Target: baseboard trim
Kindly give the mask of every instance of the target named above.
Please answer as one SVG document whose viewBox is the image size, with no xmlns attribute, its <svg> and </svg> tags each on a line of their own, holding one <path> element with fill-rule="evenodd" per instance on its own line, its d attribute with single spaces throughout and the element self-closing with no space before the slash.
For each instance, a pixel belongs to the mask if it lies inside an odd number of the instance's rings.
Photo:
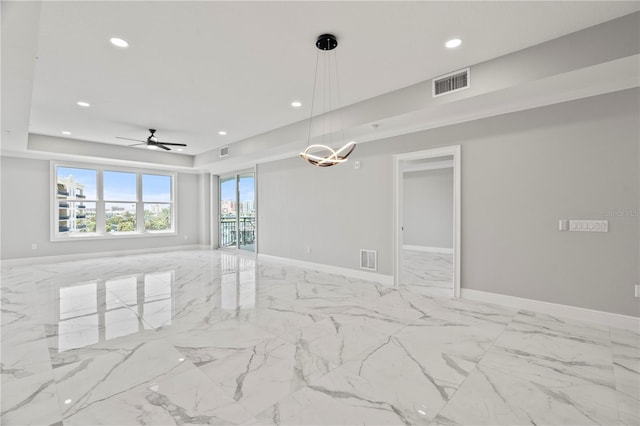
<svg viewBox="0 0 640 426">
<path fill-rule="evenodd" d="M 36 264 L 45 264 L 87 259 L 102 257 L 135 255 L 140 254 L 166 252 L 171 251 L 187 250 L 210 249 L 210 245 L 204 245 L 195 244 L 191 245 L 186 245 L 127 250 L 109 251 L 86 253 L 46 256 L 0 260 L 0 267 L 22 266 Z"/>
<path fill-rule="evenodd" d="M 407 245 L 403 245 L 403 249 L 406 250 L 417 251 L 438 253 L 453 254 L 453 248 L 428 247 L 426 246 Z"/>
<path fill-rule="evenodd" d="M 496 304 L 543 313 L 555 316 L 565 317 L 590 322 L 597 323 L 613 327 L 637 331 L 640 327 L 640 318 L 636 317 L 566 305 L 506 295 L 463 288 L 460 295 L 464 299 Z"/>
<path fill-rule="evenodd" d="M 258 259 L 260 260 L 271 261 L 299 267 L 307 269 L 311 269 L 333 274 L 343 275 L 354 278 L 377 282 L 387 286 L 393 286 L 393 277 L 391 276 L 372 272 L 362 271 L 341 267 L 298 260 L 294 259 L 262 254 L 258 254 Z"/>
</svg>

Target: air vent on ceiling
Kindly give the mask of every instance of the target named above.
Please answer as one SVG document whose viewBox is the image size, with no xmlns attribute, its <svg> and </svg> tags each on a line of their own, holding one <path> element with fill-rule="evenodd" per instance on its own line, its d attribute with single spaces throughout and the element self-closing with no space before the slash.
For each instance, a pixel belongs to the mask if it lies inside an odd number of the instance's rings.
<svg viewBox="0 0 640 426">
<path fill-rule="evenodd" d="M 227 146 L 223 146 L 225 147 L 220 148 L 220 157 L 225 157 L 229 155 L 229 147 Z"/>
<path fill-rule="evenodd" d="M 360 252 L 360 268 L 370 270 L 377 271 L 377 251 L 361 249 Z"/>
<path fill-rule="evenodd" d="M 466 89 L 470 87 L 470 69 L 466 67 L 466 69 L 453 72 L 433 79 L 432 82 L 432 96 L 436 97 L 456 91 Z"/>
</svg>

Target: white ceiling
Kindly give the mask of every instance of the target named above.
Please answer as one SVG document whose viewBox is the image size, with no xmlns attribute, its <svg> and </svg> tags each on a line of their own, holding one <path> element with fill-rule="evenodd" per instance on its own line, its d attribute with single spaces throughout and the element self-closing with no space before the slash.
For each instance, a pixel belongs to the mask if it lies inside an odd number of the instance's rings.
<svg viewBox="0 0 640 426">
<path fill-rule="evenodd" d="M 639 2 L 588 1 L 523 2 L 237 2 L 42 2 L 30 118 L 30 133 L 59 136 L 64 129 L 73 132 L 69 138 L 127 146 L 115 136 L 145 139 L 149 127 L 157 128 L 161 140 L 188 143 L 184 153 L 194 155 L 308 118 L 316 51 L 314 43 L 318 34 L 331 31 L 339 38 L 338 56 L 343 105 L 347 105 L 405 87 L 447 72 L 478 63 L 637 11 Z M 446 50 L 442 44 L 451 37 L 463 38 L 463 46 L 455 50 Z M 107 40 L 116 35 L 131 43 L 127 49 L 114 48 Z M 3 49 L 21 49 L 20 43 L 3 40 Z M 80 99 L 92 103 L 87 110 L 75 105 Z M 300 100 L 304 106 L 296 111 L 289 104 L 293 100 Z M 228 136 L 218 136 L 218 130 L 227 130 Z M 2 19 L 10 19 L 8 7 Z"/>
</svg>

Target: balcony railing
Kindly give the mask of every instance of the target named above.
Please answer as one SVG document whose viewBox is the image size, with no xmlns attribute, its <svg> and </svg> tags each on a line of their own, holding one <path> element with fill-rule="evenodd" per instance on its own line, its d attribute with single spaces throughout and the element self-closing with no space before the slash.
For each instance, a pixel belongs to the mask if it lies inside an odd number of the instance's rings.
<svg viewBox="0 0 640 426">
<path fill-rule="evenodd" d="M 81 194 L 76 194 L 75 197 L 81 199 L 85 199 L 86 197 L 85 195 Z"/>
<path fill-rule="evenodd" d="M 238 242 L 236 236 L 236 218 L 221 218 L 220 223 L 220 245 L 223 247 L 234 247 Z M 253 244 L 255 243 L 255 217 L 241 217 L 238 222 L 238 227 L 239 245 L 241 246 Z"/>
<path fill-rule="evenodd" d="M 69 194 L 69 192 L 64 190 L 58 190 L 57 193 L 59 195 L 68 196 Z"/>
</svg>

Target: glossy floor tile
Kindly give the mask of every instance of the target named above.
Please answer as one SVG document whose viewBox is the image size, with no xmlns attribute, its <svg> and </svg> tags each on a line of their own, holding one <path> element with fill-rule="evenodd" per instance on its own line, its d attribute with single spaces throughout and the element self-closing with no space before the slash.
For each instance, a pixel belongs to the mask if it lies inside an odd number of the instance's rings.
<svg viewBox="0 0 640 426">
<path fill-rule="evenodd" d="M 405 249 L 402 251 L 400 285 L 413 292 L 431 296 L 437 295 L 447 297 L 453 295 L 453 254 L 431 252 Z"/>
<path fill-rule="evenodd" d="M 446 275 L 447 255 L 431 257 L 428 276 L 414 263 L 413 274 L 397 289 L 366 281 L 268 262 L 226 252 L 198 250 L 24 266 L 2 267 L 1 424 L 6 425 L 233 425 L 521 425 L 640 424 L 640 336 L 634 332 L 503 307 L 451 298 L 441 291 L 450 275 Z"/>
</svg>

